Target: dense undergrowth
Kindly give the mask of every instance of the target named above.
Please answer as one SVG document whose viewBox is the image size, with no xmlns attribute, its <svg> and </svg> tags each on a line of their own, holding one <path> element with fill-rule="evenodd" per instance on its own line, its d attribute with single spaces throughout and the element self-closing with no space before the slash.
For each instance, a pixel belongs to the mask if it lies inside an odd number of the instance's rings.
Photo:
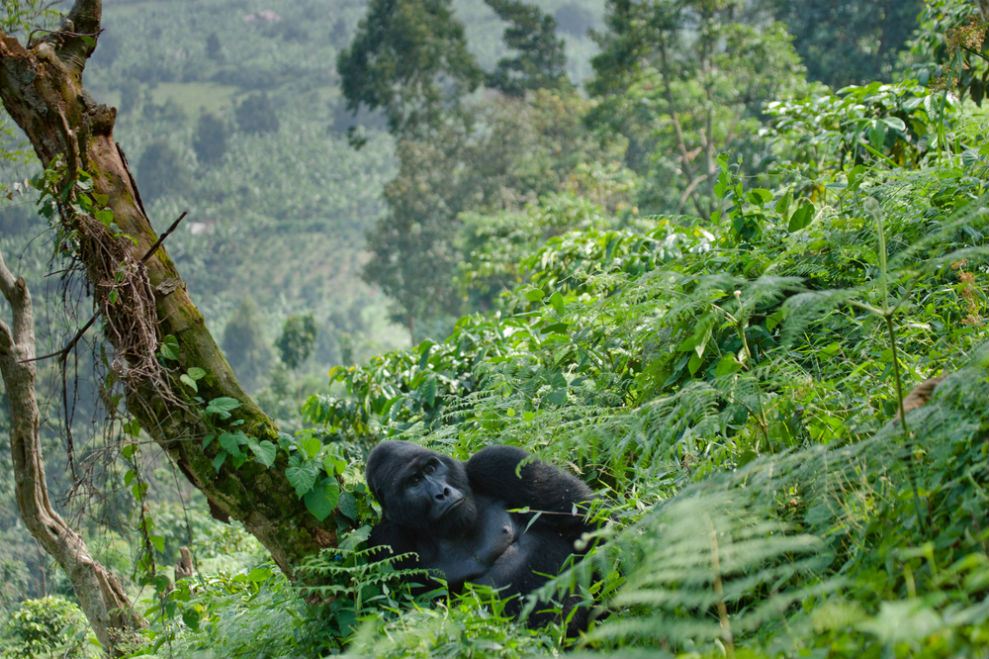
<svg viewBox="0 0 989 659">
<path fill-rule="evenodd" d="M 348 459 L 339 501 L 341 547 L 312 558 L 307 567 L 322 585 L 302 592 L 273 567 L 252 537 L 210 525 L 188 531 L 199 570 L 163 595 L 142 600 L 151 625 L 135 656 L 182 657 L 326 656 L 616 656 L 985 656 L 989 651 L 989 521 L 989 154 L 985 110 L 913 83 L 857 87 L 767 106 L 770 121 L 760 137 L 773 147 L 775 164 L 764 177 L 747 179 L 739 162 L 722 157 L 715 214 L 705 217 L 639 215 L 633 183 L 621 181 L 628 201 L 600 206 L 572 191 L 553 193 L 515 212 L 466 219 L 488 235 L 462 272 L 465 285 L 483 279 L 513 283 L 491 311 L 463 317 L 448 337 L 330 371 L 333 394 L 312 396 L 302 410 L 307 438 L 318 438 L 324 455 Z M 592 611 L 593 624 L 581 638 L 566 639 L 562 625 L 532 630 L 509 619 L 495 593 L 476 587 L 457 597 L 412 599 L 389 564 L 369 564 L 363 544 L 378 515 L 362 479 L 365 452 L 384 437 L 412 440 L 461 459 L 492 443 L 515 444 L 579 475 L 607 500 L 602 540 L 587 557 L 544 588 L 542 600 L 575 591 Z M 927 403 L 900 415 L 909 390 L 931 377 L 943 377 Z M 178 519 L 158 511 L 159 525 L 182 527 Z"/>
<path fill-rule="evenodd" d="M 716 654 L 738 652 L 792 656 L 813 650 L 828 655 L 944 655 L 984 652 L 989 641 L 987 581 L 989 530 L 984 520 L 989 462 L 989 344 L 985 344 L 985 232 L 984 165 L 956 178 L 896 170 L 871 180 L 868 189 L 842 190 L 800 231 L 791 231 L 767 198 L 738 189 L 745 221 L 757 216 L 758 237 L 742 240 L 727 222 L 711 231 L 658 219 L 653 230 L 572 233 L 555 240 L 525 263 L 526 283 L 504 299 L 500 315 L 467 318 L 444 344 L 386 356 L 366 367 L 336 372 L 353 396 L 345 401 L 311 400 L 307 413 L 341 439 L 400 435 L 464 457 L 487 443 L 518 443 L 548 460 L 570 465 L 614 503 L 615 536 L 566 582 L 600 603 L 602 618 L 586 639 L 590 650 Z M 946 375 L 930 404 L 908 414 L 906 430 L 895 419 L 902 390 L 934 375 Z M 381 624 L 383 633 L 365 652 L 400 655 L 415 650 L 392 632 L 423 623 L 401 617 Z M 595 591 L 589 570 L 605 576 Z M 892 365 L 894 343 L 901 371 Z"/>
<path fill-rule="evenodd" d="M 505 242 L 488 264 L 519 279 L 491 313 L 463 317 L 448 338 L 330 372 L 339 395 L 311 397 L 302 414 L 327 453 L 350 458 L 338 510 L 355 525 L 336 550 L 314 558 L 308 567 L 325 585 L 303 597 L 266 559 L 256 543 L 232 531 L 198 537 L 199 576 L 181 581 L 161 600 L 146 601 L 152 625 L 140 655 L 171 656 L 538 656 L 569 650 L 582 655 L 775 656 L 976 656 L 989 652 L 989 374 L 988 147 L 967 149 L 982 113 L 971 109 L 956 115 L 950 148 L 932 149 L 894 167 L 890 157 L 845 168 L 826 164 L 768 188 L 749 188 L 725 159 L 718 188 L 723 211 L 714 218 L 611 216 L 601 207 L 555 217 L 569 229 L 522 258 Z M 607 499 L 605 542 L 543 590 L 546 597 L 576 591 L 591 609 L 594 622 L 581 639 L 566 639 L 561 626 L 533 630 L 509 620 L 497 595 L 478 587 L 459 597 L 413 600 L 389 565 L 369 564 L 361 545 L 376 517 L 360 471 L 366 449 L 383 437 L 410 439 L 462 458 L 491 443 L 517 444 L 580 475 Z M 929 402 L 897 419 L 902 399 L 918 382 L 943 375 Z M 536 204 L 504 221 L 520 225 L 545 221 L 545 206 Z M 544 204 L 563 209 L 583 206 L 555 195 Z"/>
<path fill-rule="evenodd" d="M 248 657 L 268 642 L 271 656 L 346 652 L 356 656 L 536 656 L 570 650 L 582 655 L 793 656 L 981 656 L 989 650 L 989 341 L 986 331 L 989 148 L 967 148 L 982 114 L 971 108 L 958 114 L 947 141 L 894 163 L 895 149 L 870 149 L 850 168 L 826 163 L 781 180 L 778 189 L 748 188 L 725 160 L 718 189 L 724 211 L 714 218 L 609 216 L 603 209 L 573 214 L 572 228 L 518 261 L 503 243 L 503 272 L 515 271 L 520 284 L 500 298 L 496 312 L 463 317 L 450 337 L 330 372 L 341 395 L 312 397 L 302 412 L 329 451 L 353 458 L 340 508 L 358 525 L 337 551 L 315 558 L 310 568 L 333 584 L 322 589 L 324 605 L 308 609 L 270 569 L 184 595 L 173 610 L 172 632 L 158 631 L 158 653 Z M 414 601 L 402 592 L 399 573 L 367 564 L 360 546 L 375 518 L 360 472 L 364 450 L 383 437 L 410 439 L 462 458 L 491 443 L 516 444 L 577 473 L 608 500 L 606 542 L 544 589 L 546 594 L 576 591 L 592 609 L 595 621 L 584 637 L 567 640 L 559 628 L 531 629 L 508 622 L 498 598 L 480 588 L 439 602 Z M 929 402 L 898 419 L 901 401 L 915 384 L 943 375 Z M 544 209 L 535 204 L 511 222 L 540 222 Z M 209 613 L 187 625 L 176 623 L 196 607 Z M 268 625 L 273 609 L 282 623 Z"/>
</svg>

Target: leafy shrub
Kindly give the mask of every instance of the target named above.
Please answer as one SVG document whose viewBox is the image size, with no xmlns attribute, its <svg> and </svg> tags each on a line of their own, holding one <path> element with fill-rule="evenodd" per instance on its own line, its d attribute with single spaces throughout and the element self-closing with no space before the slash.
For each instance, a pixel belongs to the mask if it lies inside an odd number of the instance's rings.
<svg viewBox="0 0 989 659">
<path fill-rule="evenodd" d="M 256 92 L 249 95 L 235 107 L 235 114 L 239 130 L 249 133 L 269 133 L 278 132 L 280 125 L 280 121 L 275 111 L 275 107 L 267 93 L 261 92 Z"/>
<path fill-rule="evenodd" d="M 286 318 L 281 333 L 275 343 L 277 349 L 282 362 L 290 369 L 299 368 L 309 357 L 312 352 L 316 337 L 317 331 L 316 321 L 313 315 L 309 313 L 304 315 L 293 315 Z"/>
<path fill-rule="evenodd" d="M 673 654 L 741 651 L 789 656 L 811 647 L 837 656 L 978 653 L 987 643 L 989 587 L 976 573 L 987 561 L 985 526 L 970 521 L 989 490 L 984 437 L 989 430 L 986 326 L 989 266 L 986 156 L 950 139 L 941 158 L 897 167 L 889 156 L 847 166 L 849 185 L 829 189 L 810 203 L 792 184 L 779 190 L 747 189 L 726 161 L 716 188 L 725 210 L 706 225 L 655 217 L 651 228 L 587 228 L 555 236 L 527 258 L 504 257 L 522 283 L 497 299 L 497 313 L 463 318 L 444 343 L 427 342 L 330 375 L 346 395 L 311 397 L 303 412 L 335 441 L 366 445 L 386 436 L 431 443 L 462 459 L 487 443 L 516 443 L 575 471 L 612 499 L 613 538 L 547 588 L 577 588 L 603 612 L 584 640 L 589 649 L 610 652 L 661 647 Z M 498 613 L 497 604 L 462 621 L 454 599 L 445 610 L 409 608 L 400 617 L 370 624 L 354 642 L 361 652 L 427 654 L 452 647 L 451 633 Z M 944 379 L 931 403 L 893 422 L 906 389 L 931 374 L 956 372 Z M 494 642 L 509 644 L 543 637 L 513 626 Z"/>
<path fill-rule="evenodd" d="M 59 597 L 50 596 L 24 602 L 11 615 L 3 631 L 3 644 L 0 648 L 4 657 L 38 659 L 44 657 L 51 658 L 67 656 L 80 657 L 96 657 L 100 654 L 97 649 L 98 644 L 89 629 L 88 622 L 77 605 Z"/>
<path fill-rule="evenodd" d="M 223 119 L 212 113 L 202 113 L 199 118 L 196 129 L 196 133 L 193 145 L 199 161 L 204 165 L 209 165 L 221 162 L 227 153 L 230 129 Z"/>
<path fill-rule="evenodd" d="M 180 196 L 187 190 L 189 183 L 189 171 L 180 154 L 170 143 L 163 140 L 158 140 L 151 143 L 143 152 L 138 162 L 137 169 L 137 176 L 140 182 L 140 189 L 145 199 L 150 202 L 166 195 Z"/>
<path fill-rule="evenodd" d="M 422 657 L 455 656 L 519 658 L 551 654 L 559 643 L 560 633 L 553 634 L 551 629 L 531 630 L 517 624 L 504 611 L 505 604 L 492 590 L 481 587 L 469 587 L 463 595 L 432 606 L 416 606 L 401 617 L 388 619 L 379 614 L 366 619 L 345 654 L 350 657 Z"/>
<path fill-rule="evenodd" d="M 291 656 L 316 656 L 320 654 L 325 637 L 320 619 L 308 613 L 308 607 L 281 572 L 269 564 L 264 563 L 233 572 L 222 571 L 210 575 L 178 580 L 173 588 L 147 612 L 154 623 L 148 632 L 148 644 L 144 652 L 176 657 L 216 657 L 241 658 Z"/>
</svg>

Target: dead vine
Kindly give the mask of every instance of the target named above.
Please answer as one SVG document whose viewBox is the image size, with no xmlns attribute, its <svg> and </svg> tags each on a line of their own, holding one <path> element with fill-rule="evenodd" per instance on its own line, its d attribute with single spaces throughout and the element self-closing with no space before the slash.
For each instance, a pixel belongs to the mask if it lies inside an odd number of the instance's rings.
<svg viewBox="0 0 989 659">
<path fill-rule="evenodd" d="M 101 352 L 102 359 L 94 359 L 94 364 L 104 363 L 109 372 L 100 395 L 107 421 L 114 421 L 118 416 L 117 399 L 111 392 L 119 381 L 127 392 L 153 392 L 152 399 L 177 410 L 184 410 L 189 406 L 175 392 L 166 368 L 159 362 L 157 354 L 161 340 L 154 288 L 149 278 L 146 262 L 185 217 L 184 212 L 141 258 L 134 257 L 131 237 L 116 232 L 116 224 L 102 222 L 91 214 L 80 211 L 80 191 L 71 172 L 63 180 L 62 186 L 68 186 L 68 194 L 54 196 L 63 235 L 71 244 L 71 249 L 56 249 L 56 253 L 67 254 L 70 262 L 62 274 L 63 298 L 71 287 L 72 273 L 85 272 L 88 293 L 92 295 L 94 311 L 91 317 L 59 351 L 33 359 L 58 358 L 62 378 L 64 424 L 68 461 L 74 490 L 84 483 L 78 476 L 72 431 L 72 407 L 68 394 L 67 361 L 89 328 L 102 316 L 103 335 L 114 349 L 109 356 Z M 107 436 L 108 447 L 118 444 L 120 440 Z M 107 423 L 108 434 L 112 434 L 113 423 Z"/>
</svg>

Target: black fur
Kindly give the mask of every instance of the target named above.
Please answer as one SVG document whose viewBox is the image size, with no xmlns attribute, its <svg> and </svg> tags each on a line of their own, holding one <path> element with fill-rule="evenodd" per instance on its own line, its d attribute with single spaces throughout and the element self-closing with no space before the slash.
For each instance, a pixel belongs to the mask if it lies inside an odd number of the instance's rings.
<svg viewBox="0 0 989 659">
<path fill-rule="evenodd" d="M 368 486 L 383 508 L 383 520 L 373 528 L 368 544 L 396 554 L 415 552 L 419 558 L 406 560 L 400 567 L 419 567 L 440 573 L 454 592 L 466 581 L 490 585 L 501 590 L 502 595 L 527 594 L 558 572 L 569 555 L 579 553 L 573 543 L 592 528 L 581 513 L 582 506 L 595 497 L 585 483 L 555 468 L 529 458 L 525 450 L 507 446 L 493 446 L 481 450 L 464 463 L 408 442 L 388 441 L 379 443 L 369 455 L 366 471 Z M 531 509 L 525 513 L 507 511 L 522 508 Z M 519 609 L 517 598 L 513 610 Z"/>
</svg>

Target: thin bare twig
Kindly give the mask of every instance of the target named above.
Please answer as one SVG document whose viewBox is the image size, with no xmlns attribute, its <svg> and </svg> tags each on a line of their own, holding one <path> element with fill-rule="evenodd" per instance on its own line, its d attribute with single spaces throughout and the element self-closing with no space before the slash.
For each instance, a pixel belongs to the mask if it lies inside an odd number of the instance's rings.
<svg viewBox="0 0 989 659">
<path fill-rule="evenodd" d="M 144 263 L 149 259 L 162 243 L 178 226 L 184 218 L 188 215 L 188 211 L 184 211 L 160 237 L 156 241 L 149 249 L 145 255 L 141 258 L 141 262 Z"/>
</svg>

